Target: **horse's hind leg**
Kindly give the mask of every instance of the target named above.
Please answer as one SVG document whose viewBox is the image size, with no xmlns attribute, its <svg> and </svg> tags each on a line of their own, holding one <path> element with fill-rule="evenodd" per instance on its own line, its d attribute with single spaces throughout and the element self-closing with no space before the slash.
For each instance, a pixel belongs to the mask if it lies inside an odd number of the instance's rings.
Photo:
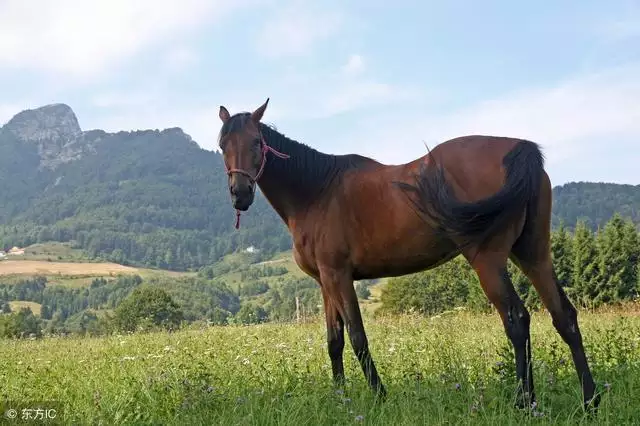
<svg viewBox="0 0 640 426">
<path fill-rule="evenodd" d="M 506 334 L 514 347 L 516 374 L 518 382 L 518 388 L 516 402 L 518 408 L 530 407 L 535 399 L 531 360 L 530 327 L 530 316 L 523 302 L 516 292 L 507 272 L 507 254 L 493 252 L 481 252 L 474 256 L 470 263 L 478 275 L 482 288 L 490 301 L 497 309 L 501 317 Z"/>
<path fill-rule="evenodd" d="M 543 184 L 536 212 L 527 217 L 522 233 L 512 248 L 512 258 L 535 287 L 543 303 L 551 315 L 554 327 L 571 350 L 572 356 L 576 371 L 582 387 L 585 408 L 597 408 L 601 397 L 595 393 L 595 385 L 584 350 L 581 333 L 578 325 L 577 312 L 561 287 L 557 284 L 552 262 L 550 246 L 551 187 L 548 177 Z"/>
<path fill-rule="evenodd" d="M 577 317 L 577 311 L 562 289 L 557 283 L 550 256 L 537 263 L 527 259 L 514 256 L 516 261 L 535 287 L 543 303 L 551 315 L 553 324 L 559 334 L 569 347 L 571 352 L 575 368 L 582 387 L 585 409 L 597 408 L 601 397 L 595 393 L 595 384 L 587 361 Z"/>
</svg>

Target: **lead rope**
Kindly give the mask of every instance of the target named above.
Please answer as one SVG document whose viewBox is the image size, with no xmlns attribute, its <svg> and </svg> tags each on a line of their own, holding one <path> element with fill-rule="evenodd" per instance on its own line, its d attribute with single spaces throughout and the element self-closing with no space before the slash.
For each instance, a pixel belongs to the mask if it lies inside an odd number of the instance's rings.
<svg viewBox="0 0 640 426">
<path fill-rule="evenodd" d="M 278 157 L 282 159 L 287 159 L 291 157 L 286 154 L 280 152 L 268 145 L 265 141 L 263 136 L 261 136 L 262 148 L 262 154 L 261 165 L 259 170 L 254 179 L 249 173 L 244 170 L 240 169 L 228 169 L 225 162 L 224 166 L 227 171 L 227 175 L 231 176 L 230 175 L 235 172 L 240 173 L 245 175 L 255 183 L 257 184 L 258 179 L 260 178 L 264 170 L 266 163 L 267 154 L 269 151 Z M 241 211 L 236 208 L 236 214 L 235 229 L 239 229 L 240 225 L 240 221 Z"/>
</svg>

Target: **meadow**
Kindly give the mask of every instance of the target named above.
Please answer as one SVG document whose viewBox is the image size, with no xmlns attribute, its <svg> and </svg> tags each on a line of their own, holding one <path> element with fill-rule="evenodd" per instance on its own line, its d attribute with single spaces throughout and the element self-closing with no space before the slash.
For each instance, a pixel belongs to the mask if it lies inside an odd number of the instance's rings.
<svg viewBox="0 0 640 426">
<path fill-rule="evenodd" d="M 383 425 L 450 424 L 632 424 L 640 409 L 640 309 L 636 306 L 625 311 L 581 312 L 579 318 L 593 371 L 603 397 L 598 417 L 592 420 L 583 413 L 578 382 L 568 349 L 552 327 L 548 314 L 540 312 L 533 313 L 531 330 L 538 406 L 528 413 L 512 408 L 515 386 L 512 353 L 497 314 L 474 314 L 461 310 L 430 317 L 407 315 L 365 319 L 371 349 L 389 394 L 385 403 L 375 403 L 348 342 L 345 348 L 345 369 L 348 381 L 342 389 L 333 388 L 322 317 L 301 323 L 271 323 L 249 326 L 203 326 L 174 332 L 120 335 L 98 338 L 76 337 L 2 341 L 0 348 L 0 375 L 3 385 L 0 398 L 25 404 L 29 401 L 56 401 L 65 424 L 213 424 L 236 425 L 362 424 Z"/>
</svg>

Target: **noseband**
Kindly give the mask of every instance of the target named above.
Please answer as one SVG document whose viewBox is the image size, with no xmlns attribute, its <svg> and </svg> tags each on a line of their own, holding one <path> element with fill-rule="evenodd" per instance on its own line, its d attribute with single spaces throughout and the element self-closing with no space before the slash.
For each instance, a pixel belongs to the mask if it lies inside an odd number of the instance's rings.
<svg viewBox="0 0 640 426">
<path fill-rule="evenodd" d="M 225 161 L 224 166 L 227 174 L 230 178 L 233 173 L 238 173 L 247 176 L 255 185 L 263 173 L 266 163 L 267 157 L 267 153 L 271 152 L 278 157 L 282 159 L 287 159 L 291 157 L 286 154 L 280 152 L 276 150 L 267 144 L 261 132 L 260 136 L 261 148 L 261 162 L 260 167 L 255 177 L 251 176 L 251 174 L 245 170 L 237 168 L 228 168 Z M 235 228 L 239 230 L 241 210 L 236 209 L 236 219 Z"/>
</svg>

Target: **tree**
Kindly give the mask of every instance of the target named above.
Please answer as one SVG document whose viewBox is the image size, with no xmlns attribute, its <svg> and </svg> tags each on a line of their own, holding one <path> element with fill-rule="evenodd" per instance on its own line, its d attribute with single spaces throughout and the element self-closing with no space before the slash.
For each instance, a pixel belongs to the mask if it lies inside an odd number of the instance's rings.
<svg viewBox="0 0 640 426">
<path fill-rule="evenodd" d="M 355 289 L 357 297 L 364 300 L 368 299 L 371 295 L 371 293 L 367 284 L 361 281 L 357 283 Z"/>
<path fill-rule="evenodd" d="M 572 242 L 571 237 L 565 226 L 564 221 L 561 221 L 560 225 L 557 231 L 552 233 L 551 246 L 552 257 L 557 280 L 559 285 L 564 288 L 565 287 L 571 287 L 571 281 L 573 268 L 572 261 Z"/>
<path fill-rule="evenodd" d="M 114 320 L 118 329 L 125 331 L 134 331 L 140 328 L 144 330 L 152 329 L 157 327 L 167 329 L 172 329 L 178 327 L 183 318 L 183 314 L 180 308 L 173 300 L 168 293 L 158 287 L 149 285 L 143 285 L 133 290 L 129 296 L 116 308 Z"/>
<path fill-rule="evenodd" d="M 567 289 L 567 293 L 575 299 L 577 303 L 583 306 L 589 306 L 592 301 L 596 297 L 598 273 L 597 254 L 593 232 L 587 227 L 586 222 L 579 220 L 576 226 L 573 247 L 572 277 L 571 279 L 572 287 Z"/>
<path fill-rule="evenodd" d="M 393 278 L 388 281 L 387 287 L 382 290 L 381 300 L 383 305 L 382 312 L 401 313 L 411 310 L 430 315 L 470 303 L 479 306 L 486 306 L 486 298 L 477 293 L 478 300 L 469 301 L 470 289 L 474 285 L 478 290 L 480 286 L 476 275 L 466 261 L 458 257 L 434 269 L 414 274 Z"/>
<path fill-rule="evenodd" d="M 631 239 L 625 236 L 625 224 L 621 216 L 617 212 L 605 226 L 603 231 L 598 236 L 598 248 L 599 252 L 598 263 L 599 268 L 596 292 L 593 300 L 596 305 L 629 299 L 634 294 L 636 261 L 634 253 L 636 247 L 626 247 L 625 242 Z"/>
<path fill-rule="evenodd" d="M 42 319 L 46 319 L 47 320 L 51 319 L 51 312 L 48 306 L 43 304 L 41 307 L 40 316 Z"/>
<path fill-rule="evenodd" d="M 630 297 L 637 297 L 640 293 L 640 286 L 636 285 L 636 284 L 640 283 L 640 235 L 633 222 L 629 219 L 626 219 L 623 231 L 623 249 L 626 254 L 627 252 L 629 267 L 625 279 L 630 283 L 631 291 Z"/>
<path fill-rule="evenodd" d="M 247 325 L 252 324 L 257 324 L 265 321 L 268 317 L 268 315 L 264 309 L 260 306 L 255 305 L 247 303 L 241 306 L 240 310 L 236 313 L 235 318 L 236 322 Z"/>
<path fill-rule="evenodd" d="M 11 338 L 22 338 L 32 336 L 41 337 L 41 320 L 35 316 L 29 307 L 23 307 L 18 312 L 0 317 L 0 336 Z"/>
</svg>

